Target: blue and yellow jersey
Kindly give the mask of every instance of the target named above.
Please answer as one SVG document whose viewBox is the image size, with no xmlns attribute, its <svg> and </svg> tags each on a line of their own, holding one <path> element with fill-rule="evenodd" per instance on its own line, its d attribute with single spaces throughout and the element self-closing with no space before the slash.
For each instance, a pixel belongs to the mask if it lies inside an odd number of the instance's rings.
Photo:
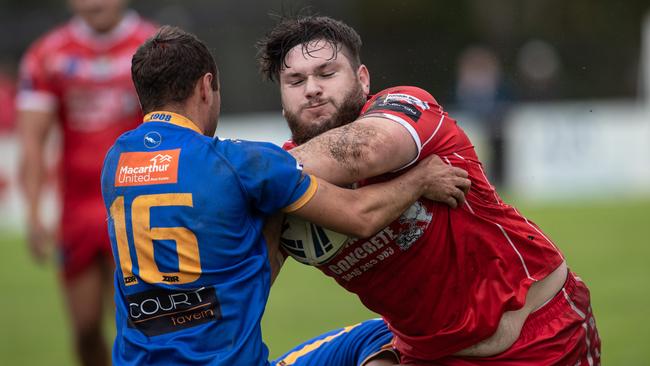
<svg viewBox="0 0 650 366">
<path fill-rule="evenodd" d="M 396 351 L 391 346 L 393 336 L 383 319 L 371 319 L 358 324 L 339 329 L 322 334 L 295 347 L 270 364 L 274 366 L 322 366 L 326 365 L 347 366 L 364 366 L 372 360 L 381 355 L 386 359 L 392 358 L 395 362 L 399 364 L 399 357 Z"/>
<path fill-rule="evenodd" d="M 115 291 L 117 334 L 113 350 L 113 360 L 115 365 L 188 365 L 267 365 L 268 350 L 262 341 L 260 323 L 270 286 L 270 271 L 262 229 L 265 217 L 279 210 L 292 211 L 304 205 L 316 192 L 316 180 L 303 174 L 295 159 L 278 147 L 267 143 L 211 139 L 203 135 L 191 121 L 179 115 L 167 112 L 154 112 L 145 117 L 145 123 L 120 137 L 107 154 L 102 173 L 102 194 L 108 213 L 109 234 L 116 263 Z"/>
</svg>

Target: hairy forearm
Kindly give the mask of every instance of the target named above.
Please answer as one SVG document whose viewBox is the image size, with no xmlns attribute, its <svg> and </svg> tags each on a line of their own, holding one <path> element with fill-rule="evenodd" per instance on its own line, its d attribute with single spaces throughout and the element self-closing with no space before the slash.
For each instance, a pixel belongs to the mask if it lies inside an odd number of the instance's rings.
<svg viewBox="0 0 650 366">
<path fill-rule="evenodd" d="M 373 175 L 379 174 L 374 167 L 373 155 L 374 151 L 373 147 L 381 145 L 384 138 L 377 129 L 367 128 L 358 123 L 353 123 L 329 131 L 290 151 L 293 156 L 302 164 L 306 172 L 310 174 L 316 174 L 320 177 L 336 185 L 348 185 Z"/>
</svg>

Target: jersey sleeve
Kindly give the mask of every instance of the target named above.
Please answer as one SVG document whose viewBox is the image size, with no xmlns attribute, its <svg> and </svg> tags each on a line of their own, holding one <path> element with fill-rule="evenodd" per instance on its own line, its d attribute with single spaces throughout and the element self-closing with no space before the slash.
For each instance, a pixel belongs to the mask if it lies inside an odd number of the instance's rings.
<svg viewBox="0 0 650 366">
<path fill-rule="evenodd" d="M 418 153 L 416 158 L 400 169 L 407 167 L 433 153 L 442 153 L 449 141 L 445 140 L 446 130 L 451 124 L 455 124 L 442 109 L 433 96 L 424 90 L 416 87 L 405 86 L 387 89 L 375 95 L 367 102 L 362 111 L 360 118 L 372 116 L 385 118 L 400 124 L 408 131 L 416 144 Z"/>
<path fill-rule="evenodd" d="M 287 212 L 292 212 L 304 206 L 313 196 L 317 189 L 317 181 L 315 177 L 304 174 L 302 168 L 292 156 L 279 147 L 269 143 L 237 141 L 241 148 L 240 154 L 232 159 L 233 164 L 248 196 L 254 206 L 264 214 L 271 214 L 280 210 Z"/>
<path fill-rule="evenodd" d="M 48 71 L 46 60 L 41 41 L 32 46 L 23 57 L 21 61 L 19 75 L 18 90 L 16 100 L 16 106 L 18 110 L 40 111 L 47 112 L 55 111 L 57 107 L 56 84 Z"/>
</svg>

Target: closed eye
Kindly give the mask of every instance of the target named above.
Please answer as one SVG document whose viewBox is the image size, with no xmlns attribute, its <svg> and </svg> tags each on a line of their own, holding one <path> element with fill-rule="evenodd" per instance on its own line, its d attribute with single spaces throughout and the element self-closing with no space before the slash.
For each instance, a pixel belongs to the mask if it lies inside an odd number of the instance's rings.
<svg viewBox="0 0 650 366">
<path fill-rule="evenodd" d="M 304 80 L 305 79 L 294 79 L 289 81 L 289 85 L 294 86 L 300 85 Z"/>
</svg>

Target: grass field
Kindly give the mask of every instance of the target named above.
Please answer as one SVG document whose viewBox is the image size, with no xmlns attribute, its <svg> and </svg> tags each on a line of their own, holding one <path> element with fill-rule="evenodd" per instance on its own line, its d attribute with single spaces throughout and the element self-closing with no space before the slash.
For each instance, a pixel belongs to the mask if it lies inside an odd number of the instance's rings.
<svg viewBox="0 0 650 366">
<path fill-rule="evenodd" d="M 603 365 L 650 365 L 650 199 L 640 202 L 634 201 L 580 204 L 519 206 L 523 213 L 538 223 L 563 250 L 571 266 L 588 284 L 591 290 L 593 306 L 603 344 Z M 52 267 L 38 268 L 29 261 L 23 244 L 18 236 L 4 233 L 0 238 L 3 255 L 0 273 L 3 283 L 0 288 L 0 365 L 72 365 L 73 361 L 63 308 L 55 273 Z M 274 287 L 263 323 L 264 337 L 271 350 L 271 355 L 276 356 L 297 343 L 330 329 L 350 324 L 375 316 L 362 307 L 356 298 L 337 287 L 334 282 L 313 269 L 290 262 L 284 270 Z"/>
</svg>

